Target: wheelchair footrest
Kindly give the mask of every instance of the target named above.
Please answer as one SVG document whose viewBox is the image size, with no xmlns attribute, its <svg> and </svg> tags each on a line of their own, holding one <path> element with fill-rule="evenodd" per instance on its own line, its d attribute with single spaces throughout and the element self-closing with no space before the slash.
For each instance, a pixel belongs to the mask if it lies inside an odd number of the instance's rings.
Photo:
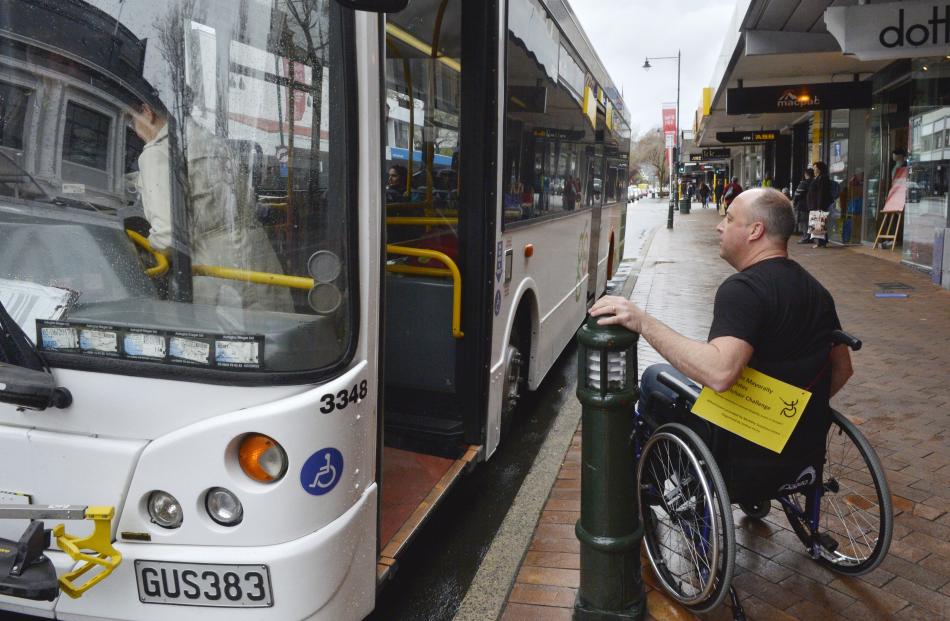
<svg viewBox="0 0 950 621">
<path fill-rule="evenodd" d="M 59 587 L 56 572 L 51 560 L 44 554 L 50 544 L 50 533 L 44 529 L 43 521 L 32 521 L 17 542 L 0 538 L 0 594 L 25 599 L 53 601 L 59 596 Z"/>
</svg>

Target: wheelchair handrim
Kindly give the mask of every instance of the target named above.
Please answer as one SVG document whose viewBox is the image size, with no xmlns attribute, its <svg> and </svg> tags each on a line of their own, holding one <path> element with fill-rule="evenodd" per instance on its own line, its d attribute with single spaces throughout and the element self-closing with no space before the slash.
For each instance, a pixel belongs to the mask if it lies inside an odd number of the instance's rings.
<svg viewBox="0 0 950 621">
<path fill-rule="evenodd" d="M 709 579 L 709 575 L 719 563 L 721 551 L 718 535 L 719 527 L 718 513 L 706 505 L 705 512 L 709 522 L 708 530 L 714 535 L 705 539 L 711 546 L 710 561 L 707 566 L 707 574 L 704 578 L 700 567 L 693 567 L 704 584 L 700 592 L 691 597 L 681 595 L 680 590 L 666 580 L 666 573 L 659 565 L 665 563 L 659 550 L 653 551 L 650 537 L 646 537 L 647 556 L 655 575 L 666 587 L 667 593 L 677 601 L 687 606 L 700 604 L 706 601 L 716 586 L 715 580 Z M 671 440 L 687 455 L 690 466 L 697 472 L 702 472 L 701 463 L 685 441 L 673 434 L 666 432 L 659 432 L 652 435 L 643 448 L 643 454 L 647 453 L 653 445 L 662 440 Z M 698 478 L 705 498 L 713 498 L 707 479 L 704 475 Z M 640 458 L 637 469 L 637 485 L 641 486 L 645 460 Z M 640 509 L 641 523 L 647 528 L 646 508 L 641 504 Z"/>
</svg>

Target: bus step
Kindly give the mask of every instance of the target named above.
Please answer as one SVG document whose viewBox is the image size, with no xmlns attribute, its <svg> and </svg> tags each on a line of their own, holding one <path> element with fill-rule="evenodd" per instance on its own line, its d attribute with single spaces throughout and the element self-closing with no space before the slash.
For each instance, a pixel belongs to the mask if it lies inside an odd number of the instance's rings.
<svg viewBox="0 0 950 621">
<path fill-rule="evenodd" d="M 53 601 L 58 597 L 59 587 L 56 572 L 52 562 L 44 553 L 50 546 L 50 531 L 46 530 L 42 521 L 33 521 L 28 525 L 20 539 L 16 542 L 0 538 L 0 594 L 23 599 Z"/>
<path fill-rule="evenodd" d="M 441 456 L 455 459 L 464 454 L 466 447 L 463 442 L 464 436 L 464 429 L 461 421 L 414 414 L 406 414 L 387 410 L 385 417 L 385 434 L 384 441 L 386 446 Z"/>
<path fill-rule="evenodd" d="M 462 475 L 472 468 L 478 460 L 482 447 L 478 445 L 466 446 L 460 458 L 454 460 L 434 483 L 429 491 L 392 536 L 388 537 L 388 541 L 381 542 L 382 547 L 377 564 L 377 589 L 391 578 L 398 566 L 398 558 L 431 515 L 433 511 Z M 383 489 L 387 486 L 386 465 L 384 460 L 383 469 Z M 387 493 L 383 492 L 383 501 L 385 505 Z M 387 508 L 383 506 L 381 511 L 386 512 Z"/>
</svg>

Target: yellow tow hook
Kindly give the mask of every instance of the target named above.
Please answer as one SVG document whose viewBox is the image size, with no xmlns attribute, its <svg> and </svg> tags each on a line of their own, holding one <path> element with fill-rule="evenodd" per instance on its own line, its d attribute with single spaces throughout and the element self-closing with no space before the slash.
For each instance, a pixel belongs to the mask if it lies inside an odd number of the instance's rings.
<svg viewBox="0 0 950 621">
<path fill-rule="evenodd" d="M 51 529 L 59 547 L 74 560 L 83 563 L 59 578 L 60 589 L 73 599 L 81 597 L 84 593 L 110 575 L 121 562 L 122 554 L 113 547 L 111 540 L 111 522 L 114 515 L 114 506 L 90 506 L 86 508 L 84 518 L 94 522 L 94 530 L 88 537 L 78 537 L 67 534 L 62 523 Z M 78 579 L 94 568 L 99 568 L 100 571 L 81 584 L 76 584 Z"/>
</svg>

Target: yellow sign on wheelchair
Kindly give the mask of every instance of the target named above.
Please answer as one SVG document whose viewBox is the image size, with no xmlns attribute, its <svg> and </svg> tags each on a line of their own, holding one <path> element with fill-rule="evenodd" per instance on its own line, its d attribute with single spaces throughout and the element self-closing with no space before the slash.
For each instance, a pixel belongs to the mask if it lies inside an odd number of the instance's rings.
<svg viewBox="0 0 950 621">
<path fill-rule="evenodd" d="M 746 367 L 731 388 L 719 394 L 706 386 L 690 411 L 718 426 L 777 453 L 781 453 L 798 422 L 811 396 L 809 391 L 786 383 L 750 368 Z"/>
</svg>

